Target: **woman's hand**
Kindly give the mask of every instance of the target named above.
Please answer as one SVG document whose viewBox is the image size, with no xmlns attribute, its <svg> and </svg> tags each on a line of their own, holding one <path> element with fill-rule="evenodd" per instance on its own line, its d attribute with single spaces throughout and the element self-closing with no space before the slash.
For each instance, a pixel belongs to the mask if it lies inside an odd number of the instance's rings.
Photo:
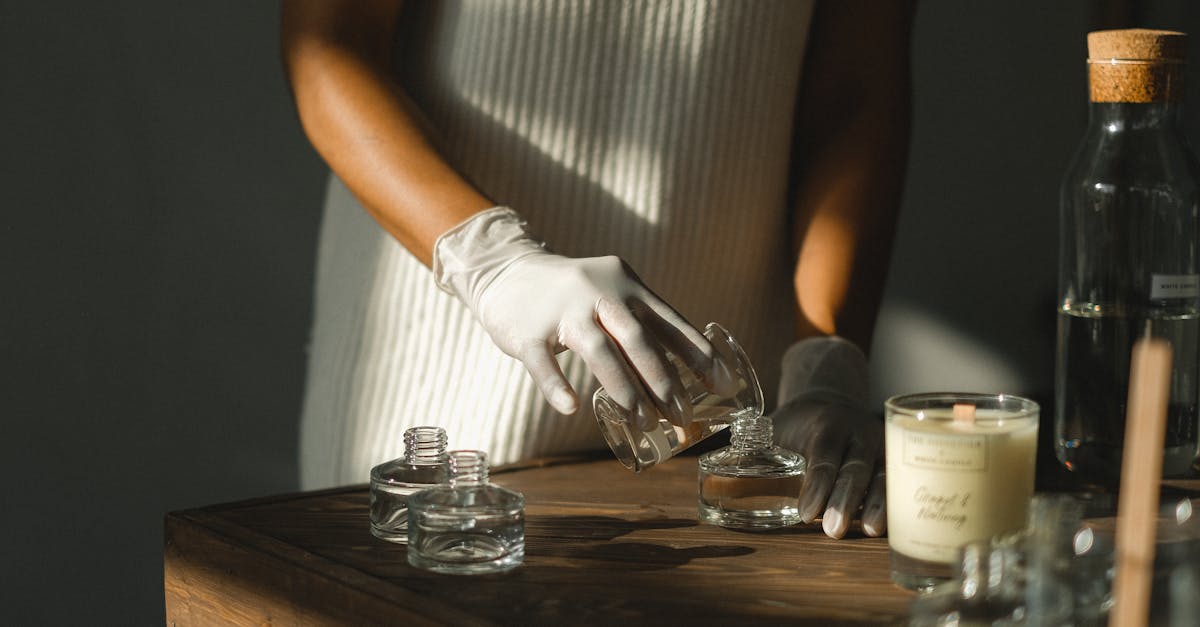
<svg viewBox="0 0 1200 627">
<path fill-rule="evenodd" d="M 673 424 L 684 425 L 692 420 L 691 406 L 675 368 L 667 361 L 667 351 L 698 373 L 713 373 L 708 380 L 719 386 L 722 372 L 712 346 L 691 324 L 644 285 L 630 267 L 617 256 L 574 258 L 553 254 L 525 231 L 523 219 L 509 208 L 498 207 L 480 213 L 438 238 L 434 253 L 434 272 L 437 283 L 465 303 L 501 350 L 522 362 L 550 404 L 561 413 L 573 413 L 579 407 L 578 395 L 560 369 L 554 355 L 567 348 L 579 354 L 615 402 L 636 415 L 639 428 L 650 429 L 662 414 Z"/>
<path fill-rule="evenodd" d="M 830 537 L 841 538 L 862 505 L 862 528 L 868 536 L 879 536 L 886 531 L 886 517 L 882 422 L 868 409 L 867 362 L 865 355 L 855 344 L 836 336 L 808 338 L 790 347 L 783 357 L 778 407 L 772 415 L 780 444 L 804 455 L 808 463 L 800 501 L 800 514 L 805 523 L 821 517 L 823 529 Z"/>
<path fill-rule="evenodd" d="M 816 394 L 798 397 L 774 412 L 775 430 L 781 445 L 801 453 L 807 460 L 806 476 L 800 502 L 800 511 L 803 522 L 811 522 L 820 516 L 825 534 L 841 539 L 862 505 L 862 529 L 867 536 L 880 536 L 886 529 L 886 519 L 882 424 L 880 419 L 858 405 Z"/>
</svg>

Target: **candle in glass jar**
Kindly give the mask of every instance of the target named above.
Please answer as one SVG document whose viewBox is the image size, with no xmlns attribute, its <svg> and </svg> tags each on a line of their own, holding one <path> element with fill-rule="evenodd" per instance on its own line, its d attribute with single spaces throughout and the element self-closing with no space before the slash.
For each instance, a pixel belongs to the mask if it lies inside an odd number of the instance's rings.
<svg viewBox="0 0 1200 627">
<path fill-rule="evenodd" d="M 908 588 L 926 588 L 948 577 L 960 547 L 972 541 L 986 539 L 1024 527 L 1034 482 L 1039 407 L 1033 401 L 1008 395 L 934 393 L 894 397 L 886 402 L 887 511 L 893 580 Z"/>
</svg>

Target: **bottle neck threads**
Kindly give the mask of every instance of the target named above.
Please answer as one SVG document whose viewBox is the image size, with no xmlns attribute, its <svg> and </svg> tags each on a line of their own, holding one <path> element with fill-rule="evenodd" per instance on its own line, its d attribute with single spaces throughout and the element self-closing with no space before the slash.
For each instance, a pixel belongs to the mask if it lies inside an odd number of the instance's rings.
<svg viewBox="0 0 1200 627">
<path fill-rule="evenodd" d="M 444 460 L 448 443 L 447 435 L 444 429 L 440 427 L 424 426 L 408 428 L 404 433 L 405 457 L 412 463 L 438 463 Z"/>
<path fill-rule="evenodd" d="M 451 451 L 449 455 L 449 485 L 453 487 L 486 485 L 488 481 L 488 465 L 486 452 L 481 451 Z"/>
<path fill-rule="evenodd" d="M 732 447 L 740 449 L 763 449 L 772 447 L 773 433 L 773 424 L 772 419 L 761 415 L 740 417 L 733 422 L 730 427 L 730 443 Z"/>
</svg>

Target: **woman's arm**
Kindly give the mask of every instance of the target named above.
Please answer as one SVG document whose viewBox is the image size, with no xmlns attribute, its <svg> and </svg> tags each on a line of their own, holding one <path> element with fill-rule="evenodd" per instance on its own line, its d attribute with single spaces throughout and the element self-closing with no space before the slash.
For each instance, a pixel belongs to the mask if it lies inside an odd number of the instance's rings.
<svg viewBox="0 0 1200 627">
<path fill-rule="evenodd" d="M 797 263 L 794 276 L 800 341 L 788 349 L 783 359 L 778 410 L 773 415 L 780 441 L 804 454 L 809 462 L 799 508 L 804 522 L 821 516 L 824 531 L 833 538 L 842 538 L 862 504 L 862 526 L 866 535 L 879 536 L 886 528 L 882 451 L 882 426 L 869 407 L 866 355 L 883 290 L 904 175 L 909 129 L 909 36 L 914 5 L 908 1 L 838 0 L 817 3 L 797 115 L 794 238 Z"/>
<path fill-rule="evenodd" d="M 837 334 L 868 350 L 884 285 L 904 179 L 910 124 L 910 93 L 909 44 L 914 2 L 895 0 L 840 0 L 818 3 L 812 27 L 797 118 L 796 139 L 796 191 L 794 243 L 797 262 L 794 279 L 799 311 L 800 337 Z"/>
<path fill-rule="evenodd" d="M 420 123 L 421 116 L 393 79 L 392 54 L 401 9 L 399 0 L 284 0 L 282 8 L 282 48 L 287 72 L 305 131 L 320 154 L 377 221 L 417 258 L 434 269 L 434 281 L 466 305 L 502 352 L 521 360 L 553 407 L 564 414 L 576 412 L 579 395 L 564 375 L 554 355 L 568 348 L 578 353 L 617 404 L 634 414 L 644 429 L 656 424 L 660 414 L 681 425 L 692 419 L 679 378 L 665 360 L 668 351 L 717 381 L 722 371 L 706 338 L 643 284 L 626 264 L 616 257 L 576 259 L 554 255 L 527 232 L 520 215 L 508 208 L 484 211 L 495 205 L 438 155 L 432 133 Z"/>
<path fill-rule="evenodd" d="M 378 222 L 422 262 L 430 266 L 435 238 L 471 216 L 494 205 L 445 162 L 435 148 L 430 131 L 421 125 L 418 113 L 393 78 L 392 51 L 401 6 L 400 0 L 283 0 L 281 17 L 282 55 L 302 124 L 314 147 Z"/>
</svg>

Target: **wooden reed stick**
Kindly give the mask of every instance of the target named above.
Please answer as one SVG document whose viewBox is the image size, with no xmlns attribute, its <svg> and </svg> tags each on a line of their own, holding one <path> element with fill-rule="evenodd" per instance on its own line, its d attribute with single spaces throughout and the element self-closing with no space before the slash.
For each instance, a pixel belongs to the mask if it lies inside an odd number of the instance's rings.
<svg viewBox="0 0 1200 627">
<path fill-rule="evenodd" d="M 1135 343 L 1132 352 L 1129 391 L 1117 517 L 1116 544 L 1116 569 L 1113 587 L 1114 604 L 1109 617 L 1108 627 L 1138 627 L 1148 624 L 1153 562 L 1155 553 L 1155 535 L 1165 436 L 1165 424 L 1169 394 L 1172 351 L 1169 341 L 1147 338 Z"/>
</svg>

